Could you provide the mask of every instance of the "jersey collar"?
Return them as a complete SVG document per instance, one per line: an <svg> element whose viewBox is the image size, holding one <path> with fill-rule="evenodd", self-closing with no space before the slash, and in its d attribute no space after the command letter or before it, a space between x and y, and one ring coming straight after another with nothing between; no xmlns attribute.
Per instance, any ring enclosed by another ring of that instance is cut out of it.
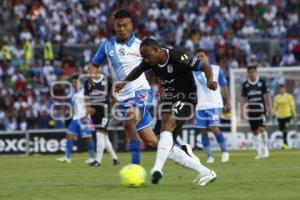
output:
<svg viewBox="0 0 300 200"><path fill-rule="evenodd" d="M258 83L259 81L259 77L257 75L257 79L253 82L249 79L248 80L249 84L254 85Z"/></svg>
<svg viewBox="0 0 300 200"><path fill-rule="evenodd" d="M167 55L167 59L165 63L161 65L159 64L157 65L161 68L162 68L166 66L169 61L169 49L163 48L162 49L166 51Z"/></svg>
<svg viewBox="0 0 300 200"><path fill-rule="evenodd" d="M134 33L132 33L130 37L125 44L129 47L131 47L133 44L136 38ZM117 37L115 37L116 42L119 43Z"/></svg>

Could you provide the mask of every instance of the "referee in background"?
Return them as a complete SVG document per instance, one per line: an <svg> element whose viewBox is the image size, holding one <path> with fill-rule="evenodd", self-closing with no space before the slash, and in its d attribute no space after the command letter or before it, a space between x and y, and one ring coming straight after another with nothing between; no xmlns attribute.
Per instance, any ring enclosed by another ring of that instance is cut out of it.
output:
<svg viewBox="0 0 300 200"><path fill-rule="evenodd" d="M294 99L292 95L287 92L284 84L280 84L278 87L278 94L275 96L273 105L273 109L274 117L277 117L279 128L280 130L283 134L283 144L282 149L288 149L287 135L288 131L288 127L291 120L291 119L296 120L296 109Z"/></svg>

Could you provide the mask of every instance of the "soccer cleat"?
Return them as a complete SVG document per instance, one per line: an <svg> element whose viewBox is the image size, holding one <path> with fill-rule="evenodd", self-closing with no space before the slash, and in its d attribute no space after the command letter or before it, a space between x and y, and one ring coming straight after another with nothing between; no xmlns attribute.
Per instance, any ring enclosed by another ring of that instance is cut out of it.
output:
<svg viewBox="0 0 300 200"><path fill-rule="evenodd" d="M119 165L120 163L121 162L117 159L113 159L113 165Z"/></svg>
<svg viewBox="0 0 300 200"><path fill-rule="evenodd" d="M163 173L159 171L151 171L151 180L152 184L158 184L161 178L163 177Z"/></svg>
<svg viewBox="0 0 300 200"><path fill-rule="evenodd" d="M89 159L85 161L85 163L90 164L96 162L94 161L98 162L94 159L90 158Z"/></svg>
<svg viewBox="0 0 300 200"><path fill-rule="evenodd" d="M70 158L62 157L61 158L57 158L57 161L64 163L71 163L71 159Z"/></svg>
<svg viewBox="0 0 300 200"><path fill-rule="evenodd" d="M215 159L211 156L209 156L206 162L210 164L214 163Z"/></svg>
<svg viewBox="0 0 300 200"><path fill-rule="evenodd" d="M215 173L212 169L208 175L203 175L205 176L198 175L194 181L192 182L196 185L204 186L211 182L213 182L217 177L216 173Z"/></svg>
<svg viewBox="0 0 300 200"><path fill-rule="evenodd" d="M258 160L263 158L262 155L257 155L253 158L257 160Z"/></svg>
<svg viewBox="0 0 300 200"><path fill-rule="evenodd" d="M97 162L99 161L94 160L93 162L89 163L89 166L94 166L98 167L101 166L101 163Z"/></svg>
<svg viewBox="0 0 300 200"><path fill-rule="evenodd" d="M289 149L289 146L287 144L283 144L281 148L281 149L285 150Z"/></svg>
<svg viewBox="0 0 300 200"><path fill-rule="evenodd" d="M221 158L221 162L223 162L224 163L229 161L229 153L227 152L222 152Z"/></svg>
<svg viewBox="0 0 300 200"><path fill-rule="evenodd" d="M194 154L190 145L188 144L184 144L186 145L182 145L181 148L183 151L193 159L199 163L201 163L199 158Z"/></svg>

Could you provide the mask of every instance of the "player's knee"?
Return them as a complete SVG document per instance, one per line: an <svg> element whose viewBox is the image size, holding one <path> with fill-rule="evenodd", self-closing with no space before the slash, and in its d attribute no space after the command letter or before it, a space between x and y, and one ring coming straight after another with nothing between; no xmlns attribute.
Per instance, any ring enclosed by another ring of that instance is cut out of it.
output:
<svg viewBox="0 0 300 200"><path fill-rule="evenodd" d="M158 143L158 142L157 138L152 138L152 139L147 141L147 146L153 147L157 147Z"/></svg>
<svg viewBox="0 0 300 200"><path fill-rule="evenodd" d="M165 118L164 116L161 122L161 127L164 132L164 130L172 132L176 127L177 125L176 119L175 119L170 116L166 116Z"/></svg>

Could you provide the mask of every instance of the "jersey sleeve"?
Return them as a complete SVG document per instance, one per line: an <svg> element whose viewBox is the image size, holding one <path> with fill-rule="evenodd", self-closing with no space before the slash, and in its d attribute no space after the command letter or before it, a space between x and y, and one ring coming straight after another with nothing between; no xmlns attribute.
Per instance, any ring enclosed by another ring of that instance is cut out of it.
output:
<svg viewBox="0 0 300 200"><path fill-rule="evenodd" d="M104 61L106 57L106 53L105 49L106 41L102 43L98 49L96 53L92 59L92 64L97 65L101 65Z"/></svg>
<svg viewBox="0 0 300 200"><path fill-rule="evenodd" d="M179 63L180 63L188 67L189 70L194 71L201 71L203 64L203 62L196 57L194 56L192 56L187 53L182 51L179 51L174 54L177 54L175 57Z"/></svg>
<svg viewBox="0 0 300 200"><path fill-rule="evenodd" d="M143 61L142 61L139 66L140 69L144 72L150 69L151 67L148 65Z"/></svg>
<svg viewBox="0 0 300 200"><path fill-rule="evenodd" d="M265 94L269 92L269 90L265 81L263 79L262 81L262 90L263 94Z"/></svg>
<svg viewBox="0 0 300 200"><path fill-rule="evenodd" d="M220 68L219 72L218 81L218 83L221 84L219 85L223 87L228 85L228 82L226 78L222 69Z"/></svg>

